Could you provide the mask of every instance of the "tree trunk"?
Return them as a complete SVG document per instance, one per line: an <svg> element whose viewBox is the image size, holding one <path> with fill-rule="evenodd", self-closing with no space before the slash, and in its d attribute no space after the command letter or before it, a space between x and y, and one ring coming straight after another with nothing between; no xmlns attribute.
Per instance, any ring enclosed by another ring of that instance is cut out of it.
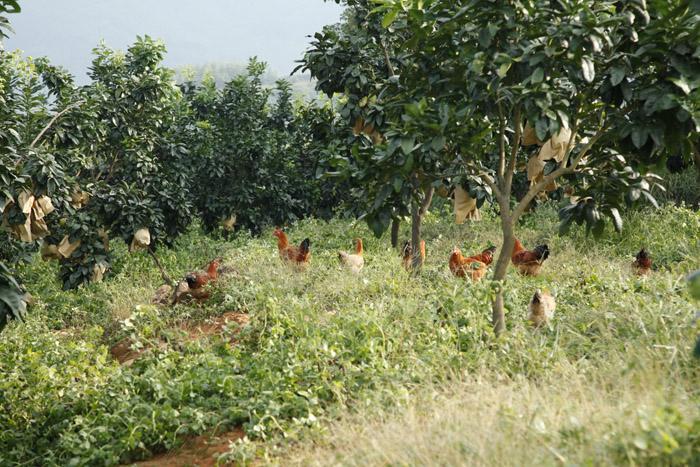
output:
<svg viewBox="0 0 700 467"><path fill-rule="evenodd" d="M700 149L691 141L690 143L694 158L695 165L699 181L700 179Z"/></svg>
<svg viewBox="0 0 700 467"><path fill-rule="evenodd" d="M413 271L419 271L423 264L423 260L420 253L421 233L421 222L422 218L420 206L417 201L413 201L412 210L412 234L411 238L412 254L413 259L412 264Z"/></svg>
<svg viewBox="0 0 700 467"><path fill-rule="evenodd" d="M400 221L398 218L394 218L392 222L391 233L391 242L392 248L396 248L398 247L399 239Z"/></svg>
<svg viewBox="0 0 700 467"><path fill-rule="evenodd" d="M511 259L512 252L515 242L515 238L513 230L513 220L505 213L502 217L503 243L496 265L493 280L497 285L496 296L493 305L492 321L496 335L500 335L505 329L505 313L504 309L503 282L506 276Z"/></svg>
<svg viewBox="0 0 700 467"><path fill-rule="evenodd" d="M159 269L161 273L163 279L166 284L172 284L172 280L165 270L161 264L154 251L150 246L148 250L149 255L151 256Z"/></svg>

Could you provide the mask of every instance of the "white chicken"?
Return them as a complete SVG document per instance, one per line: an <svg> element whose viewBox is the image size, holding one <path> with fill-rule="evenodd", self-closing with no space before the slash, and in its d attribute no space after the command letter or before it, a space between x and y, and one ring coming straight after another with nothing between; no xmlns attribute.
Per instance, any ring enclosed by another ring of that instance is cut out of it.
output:
<svg viewBox="0 0 700 467"><path fill-rule="evenodd" d="M364 266L363 249L363 245L362 240L358 238L359 239L355 239L355 245L356 249L354 255L343 251L339 251L338 255L340 262L353 272L358 273L362 270Z"/></svg>

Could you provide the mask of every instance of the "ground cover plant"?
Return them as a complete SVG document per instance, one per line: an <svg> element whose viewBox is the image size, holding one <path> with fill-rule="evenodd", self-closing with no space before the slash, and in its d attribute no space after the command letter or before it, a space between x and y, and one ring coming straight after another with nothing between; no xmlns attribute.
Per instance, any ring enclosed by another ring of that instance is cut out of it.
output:
<svg viewBox="0 0 700 467"><path fill-rule="evenodd" d="M673 207L630 214L623 235L608 231L598 243L585 236L583 229L561 238L550 207L527 217L517 231L525 240L548 239L554 255L539 278L524 278L509 270L506 307L510 323L502 339L491 333L489 305L493 292L488 282L472 283L452 277L446 262L454 244L472 251L498 239L497 216L487 211L484 222L453 226L446 210L427 214L425 226L428 254L423 274L414 278L402 269L400 257L387 240L371 240L365 227L345 221L305 221L290 232L290 238L314 238L312 265L301 273L280 263L273 236L242 237L223 244L190 230L162 260L166 269L177 276L219 254L232 269L205 305L152 306L149 301L162 281L147 257L115 252L115 280L62 293L52 270L56 265L35 260L20 270L37 303L25 323L12 322L0 336L1 464L114 465L145 459L176 448L190 436L243 430L247 438L233 442L221 461L307 462L310 455L319 463L418 463L432 454L434 436L446 444L445 460L502 461L513 464L532 455L550 464L562 458L582 462L692 462L698 459L697 363L691 359L695 333L694 310L683 279L700 257L700 218L696 212ZM534 330L525 319L528 300L536 287L554 292L560 307L550 328ZM363 430L374 427L380 435L376 443L393 443L392 422L423 433L414 450L401 455L396 442L383 459L375 457L375 445ZM335 254L355 237L365 237L367 264L360 276L340 268ZM654 255L656 271L642 280L629 269L635 252L643 243ZM190 332L232 311L246 318L228 321L211 334ZM136 357L122 365L110 352L126 339ZM421 418L432 409L447 420L455 420L455 430ZM475 408L488 430L471 432L471 409ZM330 423L343 417L341 428ZM337 429L348 438L339 442Z"/></svg>
<svg viewBox="0 0 700 467"><path fill-rule="evenodd" d="M48 60L1 49L19 2L0 0L0 465L213 465L217 464L382 465L454 464L481 465L700 465L698 276L700 225L697 203L700 121L699 1L485 0L335 0L347 7L340 23L315 34L301 63L327 98L309 102L295 98L288 81L265 86L266 64L253 57L245 73L218 87L214 77L178 83L164 63L165 44L142 36L123 52L101 44L94 50L89 84L77 85L71 75Z"/></svg>

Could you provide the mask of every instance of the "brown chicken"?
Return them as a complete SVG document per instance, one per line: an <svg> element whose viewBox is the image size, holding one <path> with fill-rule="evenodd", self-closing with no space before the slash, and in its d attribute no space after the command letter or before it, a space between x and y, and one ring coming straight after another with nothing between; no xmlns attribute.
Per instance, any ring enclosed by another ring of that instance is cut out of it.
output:
<svg viewBox="0 0 700 467"><path fill-rule="evenodd" d="M310 239L308 238L304 239L298 247L290 246L287 236L281 229L278 228L274 230L273 234L278 240L278 247L280 258L285 261L300 266L306 265L310 260L311 255L310 250Z"/></svg>
<svg viewBox="0 0 700 467"><path fill-rule="evenodd" d="M210 262L205 272L191 272L187 274L183 280L178 283L174 293L174 304L179 303L184 297L189 296L198 300L206 300L210 296L209 292L205 287L210 283L215 282L218 278L218 270L223 258L217 258Z"/></svg>
<svg viewBox="0 0 700 467"><path fill-rule="evenodd" d="M364 266L363 249L363 244L362 239L357 238L359 239L355 239L355 254L350 254L341 250L338 254L340 262L348 268L354 273L358 273L362 270Z"/></svg>
<svg viewBox="0 0 700 467"><path fill-rule="evenodd" d="M652 262L651 258L645 248L642 248L636 256L635 262L634 260L633 265L633 269L637 275L647 275L651 274Z"/></svg>
<svg viewBox="0 0 700 467"><path fill-rule="evenodd" d="M410 241L406 241L402 249L402 260L404 268L408 271L411 271L413 268L413 260L412 245ZM425 240L421 240L420 247L420 254L423 262L425 262L426 256L426 245Z"/></svg>
<svg viewBox="0 0 700 467"><path fill-rule="evenodd" d="M537 246L533 251L526 250L518 239L516 239L511 258L513 264L519 271L522 275L531 276L535 276L539 274L543 262L549 257L550 253L548 245L544 244Z"/></svg>
<svg viewBox="0 0 700 467"><path fill-rule="evenodd" d="M449 266L452 273L458 277L468 277L473 281L477 281L481 279L486 275L489 265L493 262L493 258L496 248L492 246L483 251L481 254L465 258L458 247L454 248L449 260Z"/></svg>

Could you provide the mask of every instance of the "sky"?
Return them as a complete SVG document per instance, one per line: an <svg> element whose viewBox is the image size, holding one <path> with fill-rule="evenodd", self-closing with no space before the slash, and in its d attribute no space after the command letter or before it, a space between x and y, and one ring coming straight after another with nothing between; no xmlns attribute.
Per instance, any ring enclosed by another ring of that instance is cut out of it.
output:
<svg viewBox="0 0 700 467"><path fill-rule="evenodd" d="M313 0L35 0L20 1L22 12L8 16L15 31L5 43L6 50L21 49L29 56L48 56L52 63L64 66L83 82L87 80L86 73L91 60L91 50L103 39L110 48L125 49L140 34L164 40L168 49L166 66L177 67L215 62L244 63L254 55L267 62L272 70L281 74L289 74L307 47L309 40L306 36L321 30L324 25L338 22L342 9L332 1Z"/></svg>

